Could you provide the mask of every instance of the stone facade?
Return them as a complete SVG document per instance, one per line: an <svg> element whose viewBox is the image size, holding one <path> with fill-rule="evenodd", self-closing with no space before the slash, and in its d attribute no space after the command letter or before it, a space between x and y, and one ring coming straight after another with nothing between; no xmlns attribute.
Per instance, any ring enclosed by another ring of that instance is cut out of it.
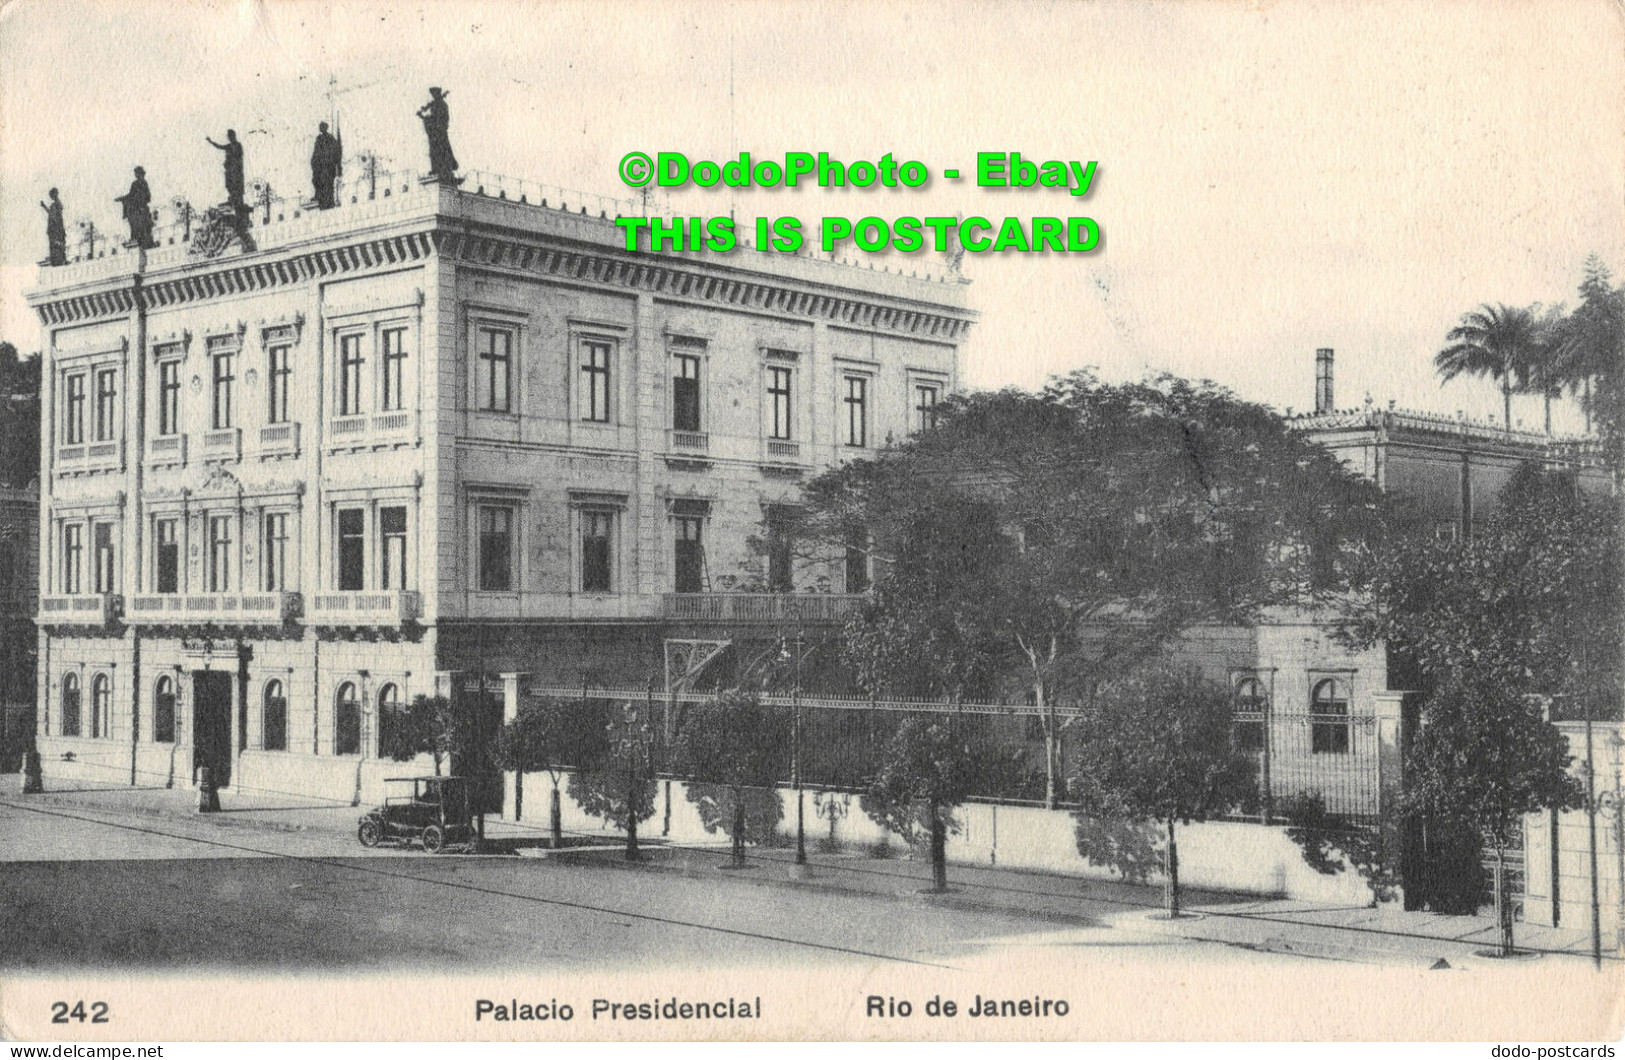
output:
<svg viewBox="0 0 1625 1060"><path fill-rule="evenodd" d="M811 474L915 430L958 383L958 351L974 318L958 277L922 278L746 249L730 255L628 253L621 230L604 218L414 180L330 212L282 214L255 228L256 251L201 255L185 242L44 268L30 298L43 323L44 372L37 737L48 775L118 783L190 784L204 764L229 786L348 799L371 797L384 774L423 771L427 764L377 761L378 730L388 703L465 686L468 674L525 671L544 683L661 684L666 639L743 640L788 623L829 630L851 604L843 562L809 563L774 552L770 516Z"/></svg>

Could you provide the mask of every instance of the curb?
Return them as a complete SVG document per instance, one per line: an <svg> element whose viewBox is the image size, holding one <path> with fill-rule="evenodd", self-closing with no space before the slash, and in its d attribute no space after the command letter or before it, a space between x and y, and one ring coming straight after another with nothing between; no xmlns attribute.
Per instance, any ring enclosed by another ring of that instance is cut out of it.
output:
<svg viewBox="0 0 1625 1060"><path fill-rule="evenodd" d="M170 820L203 821L221 827L290 833L324 833L327 829L313 829L307 825L221 815L217 813L187 813L158 807L140 806L112 806L64 797L47 792L23 796L0 796L0 803L26 809L31 803L116 815L131 815ZM332 834L342 834L335 830Z"/></svg>

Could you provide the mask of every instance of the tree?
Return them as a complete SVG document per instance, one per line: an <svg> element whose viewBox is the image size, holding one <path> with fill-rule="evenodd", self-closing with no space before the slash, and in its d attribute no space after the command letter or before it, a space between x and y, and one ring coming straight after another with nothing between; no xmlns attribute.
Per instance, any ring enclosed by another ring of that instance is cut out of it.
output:
<svg viewBox="0 0 1625 1060"><path fill-rule="evenodd" d="M1570 758L1563 736L1542 715L1539 704L1482 673L1461 672L1430 694L1424 703L1422 728L1413 741L1407 763L1404 807L1435 824L1467 828L1484 837L1494 850L1497 872L1496 905L1502 957L1514 954L1513 911L1510 897L1508 873L1504 871L1505 850L1516 845L1525 815L1539 810L1572 808L1581 805L1584 794L1578 781L1567 772Z"/></svg>
<svg viewBox="0 0 1625 1060"><path fill-rule="evenodd" d="M40 358L38 354L25 358L19 357L16 349L10 342L0 342L0 482L20 487L38 478L40 465Z"/></svg>
<svg viewBox="0 0 1625 1060"><path fill-rule="evenodd" d="M746 867L744 848L747 826L747 789L768 789L776 815L779 800L774 785L788 775L791 725L787 711L763 706L758 695L733 690L719 694L713 702L692 705L687 710L677 748L677 768L703 785L717 785L727 790L728 806L716 806L706 828L715 830L716 809L731 813L732 867ZM702 805L702 817L712 793L691 785L687 798Z"/></svg>
<svg viewBox="0 0 1625 1060"><path fill-rule="evenodd" d="M860 803L870 818L918 848L922 836L928 840L933 874L933 891L941 892L947 889L946 860L946 835L960 831L953 810L970 795L985 768L979 758L989 750L975 747L955 730L951 716L914 715L906 719L884 749L878 773L866 787Z"/></svg>
<svg viewBox="0 0 1625 1060"><path fill-rule="evenodd" d="M1176 825L1250 808L1257 801L1258 783L1252 757L1232 747L1232 705L1228 688L1191 670L1177 669L1160 660L1102 686L1085 710L1080 753L1075 765L1074 790L1082 805L1079 812L1080 838L1100 819L1159 822L1166 826L1165 865L1166 914L1176 918L1180 912L1180 884Z"/></svg>
<svg viewBox="0 0 1625 1060"><path fill-rule="evenodd" d="M1608 269L1595 254L1585 262L1585 275L1579 287L1579 301L1574 310L1559 322L1554 338L1555 380L1581 394L1589 428L1594 426L1604 440L1610 465L1619 472L1625 452L1625 287L1614 285Z"/></svg>
<svg viewBox="0 0 1625 1060"><path fill-rule="evenodd" d="M626 858L633 861L639 856L637 824L653 816L655 806L653 778L656 735L648 719L637 703L625 702L619 710L607 706L602 740L593 739L598 754L579 764L580 768L572 774L566 789L588 815L600 817L627 832Z"/></svg>
<svg viewBox="0 0 1625 1060"><path fill-rule="evenodd" d="M859 530L872 541L876 570L872 599L848 626L848 655L865 687L875 693L948 697L1025 691L1044 717L1046 802L1055 806L1060 775L1057 700L1083 701L1095 683L1154 655L1183 629L1200 622L1246 622L1268 604L1326 601L1357 580L1366 540L1380 531L1379 495L1323 449L1289 429L1281 417L1213 385L1163 376L1112 386L1084 372L1057 381L1038 396L1013 390L955 398L942 407L938 426L867 461L850 462L809 484L806 532L837 555Z"/></svg>
<svg viewBox="0 0 1625 1060"><path fill-rule="evenodd" d="M1446 340L1450 344L1435 355L1434 361L1443 381L1447 382L1463 374L1494 379L1499 383L1503 396L1505 429L1512 430L1510 402L1521 375L1527 375L1530 365L1537 362L1543 342L1541 321L1531 308L1484 304L1480 309L1464 314L1459 324L1446 334Z"/></svg>
<svg viewBox="0 0 1625 1060"><path fill-rule="evenodd" d="M414 698L395 725L380 726L380 755L396 761L409 761L423 753L432 754L436 776L442 774L442 762L462 757L473 744L473 726L466 714L455 709L451 700L446 696L420 694Z"/></svg>
<svg viewBox="0 0 1625 1060"><path fill-rule="evenodd" d="M1572 476L1527 465L1517 471L1502 492L1499 509L1466 540L1438 540L1422 535L1396 535L1373 568L1372 593L1360 606L1347 633L1360 646L1382 642L1414 662L1426 681L1435 686L1470 675L1475 680L1493 680L1513 694L1555 697L1559 703L1588 703L1607 716L1618 716L1625 676L1620 667L1625 645L1621 525L1610 499L1584 494Z"/></svg>
<svg viewBox="0 0 1625 1060"><path fill-rule="evenodd" d="M547 697L523 701L513 718L504 726L498 743L498 760L502 769L516 773L516 817L522 810L524 773L546 770L551 776L550 821L553 847L562 847L562 818L559 785L566 768L603 757L607 720L600 702L587 700L566 700Z"/></svg>

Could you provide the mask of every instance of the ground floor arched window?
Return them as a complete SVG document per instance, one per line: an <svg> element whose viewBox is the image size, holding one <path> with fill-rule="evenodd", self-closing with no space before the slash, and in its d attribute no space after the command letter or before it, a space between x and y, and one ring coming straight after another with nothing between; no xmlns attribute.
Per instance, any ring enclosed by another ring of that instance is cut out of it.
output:
<svg viewBox="0 0 1625 1060"><path fill-rule="evenodd" d="M399 687L393 683L386 683L378 693L378 748L380 756L392 757L401 750L399 746L405 734L404 716L405 706L401 701Z"/></svg>
<svg viewBox="0 0 1625 1060"><path fill-rule="evenodd" d="M1337 679L1326 679L1315 683L1311 697L1312 727L1312 753L1348 753L1350 749L1349 705L1345 686Z"/></svg>
<svg viewBox="0 0 1625 1060"><path fill-rule="evenodd" d="M92 680L91 733L92 738L109 738L111 734L110 718L111 708L111 682L108 674L97 674Z"/></svg>
<svg viewBox="0 0 1625 1060"><path fill-rule="evenodd" d="M173 743L175 739L176 687L174 679L166 675L160 677L155 685L152 727L152 741L158 743Z"/></svg>
<svg viewBox="0 0 1625 1060"><path fill-rule="evenodd" d="M287 702L284 682L277 680L271 680L265 683L262 699L262 745L264 750L287 750Z"/></svg>
<svg viewBox="0 0 1625 1060"><path fill-rule="evenodd" d="M339 688L335 698L335 734L334 753L338 755L355 755L360 753L360 726L361 706L355 683L345 682Z"/></svg>
<svg viewBox="0 0 1625 1060"><path fill-rule="evenodd" d="M75 673L67 673L62 680L61 707L61 731L64 736L76 737L81 735L81 688L79 676Z"/></svg>

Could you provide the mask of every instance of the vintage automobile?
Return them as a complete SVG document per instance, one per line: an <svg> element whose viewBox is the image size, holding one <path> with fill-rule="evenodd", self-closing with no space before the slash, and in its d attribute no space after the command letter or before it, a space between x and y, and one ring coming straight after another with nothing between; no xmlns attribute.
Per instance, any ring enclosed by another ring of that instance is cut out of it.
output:
<svg viewBox="0 0 1625 1060"><path fill-rule="evenodd" d="M473 837L468 778L447 776L412 777L385 780L386 803L372 809L359 820L358 837L362 845L372 848L385 840L408 845L416 838L429 853L439 852L448 844L467 842Z"/></svg>

